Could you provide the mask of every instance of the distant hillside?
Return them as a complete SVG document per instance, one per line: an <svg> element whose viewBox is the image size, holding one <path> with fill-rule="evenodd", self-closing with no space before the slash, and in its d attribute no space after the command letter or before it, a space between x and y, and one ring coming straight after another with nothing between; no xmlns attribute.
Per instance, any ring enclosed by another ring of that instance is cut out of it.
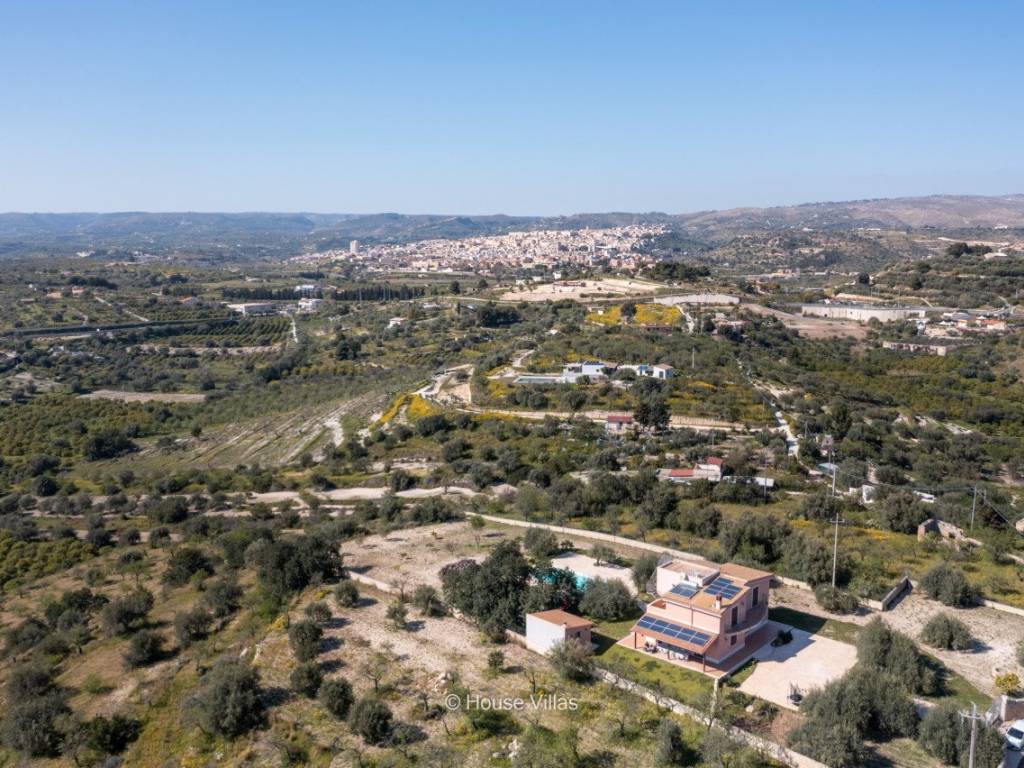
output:
<svg viewBox="0 0 1024 768"><path fill-rule="evenodd" d="M721 237L738 234L797 228L844 230L859 228L959 230L963 229L1024 228L1024 195L996 196L939 196L814 203L792 206L765 208L743 208L687 214L675 217L679 225L687 232Z"/></svg>
<svg viewBox="0 0 1024 768"><path fill-rule="evenodd" d="M775 208L742 208L675 215L660 213L586 213L560 217L373 214L260 213L152 213L142 212L53 214L37 213L0 213L0 255L68 253L80 250L137 251L168 255L179 254L210 258L254 258L290 255L305 250L345 247L352 238L367 243L412 241L433 238L457 238L500 233L518 229L604 227L638 223L663 223L678 233L679 240L711 247L722 246L737 237L790 230L843 231L874 229L962 231L993 228L1024 229L1024 194L998 197L944 196L816 203Z"/></svg>

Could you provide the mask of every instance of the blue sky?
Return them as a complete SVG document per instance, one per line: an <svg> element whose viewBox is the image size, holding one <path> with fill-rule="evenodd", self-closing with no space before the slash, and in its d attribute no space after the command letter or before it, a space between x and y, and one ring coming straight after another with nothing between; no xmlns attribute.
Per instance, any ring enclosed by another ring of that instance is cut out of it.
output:
<svg viewBox="0 0 1024 768"><path fill-rule="evenodd" d="M168 210L551 214L615 210L681 212L714 208L937 193L1024 193L1024 58L1019 54L1024 2L643 2L292 2L61 2L0 0L0 211Z"/></svg>

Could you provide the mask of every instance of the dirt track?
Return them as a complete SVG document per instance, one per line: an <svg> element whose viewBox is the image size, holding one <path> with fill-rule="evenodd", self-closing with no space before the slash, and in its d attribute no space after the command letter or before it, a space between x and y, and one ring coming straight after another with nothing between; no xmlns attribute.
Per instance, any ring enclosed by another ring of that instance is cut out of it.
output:
<svg viewBox="0 0 1024 768"><path fill-rule="evenodd" d="M181 393L138 392L111 390L104 389L81 395L82 399L103 399L127 402L169 402L173 403L196 402L204 402L207 396L203 394Z"/></svg>
<svg viewBox="0 0 1024 768"><path fill-rule="evenodd" d="M866 338L868 327L855 321L835 320L797 315L754 304L744 303L741 307L757 314L768 315L776 318L788 328L797 332L801 337L814 339L848 337L860 340Z"/></svg>

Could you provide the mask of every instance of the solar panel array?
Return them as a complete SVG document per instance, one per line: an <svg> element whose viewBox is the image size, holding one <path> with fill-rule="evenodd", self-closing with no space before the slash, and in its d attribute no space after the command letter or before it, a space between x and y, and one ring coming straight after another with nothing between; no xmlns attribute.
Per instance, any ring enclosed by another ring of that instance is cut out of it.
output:
<svg viewBox="0 0 1024 768"><path fill-rule="evenodd" d="M637 622L637 626L643 629L648 629L666 636L675 638L702 647L711 639L710 635L699 631L649 616L644 616Z"/></svg>
<svg viewBox="0 0 1024 768"><path fill-rule="evenodd" d="M733 598L742 590L729 580L722 577L718 577L705 588L705 593L715 596L719 596L724 600L728 600Z"/></svg>
<svg viewBox="0 0 1024 768"><path fill-rule="evenodd" d="M686 582L682 582L671 589L670 592L677 595L688 598L693 597L699 589L697 586Z"/></svg>

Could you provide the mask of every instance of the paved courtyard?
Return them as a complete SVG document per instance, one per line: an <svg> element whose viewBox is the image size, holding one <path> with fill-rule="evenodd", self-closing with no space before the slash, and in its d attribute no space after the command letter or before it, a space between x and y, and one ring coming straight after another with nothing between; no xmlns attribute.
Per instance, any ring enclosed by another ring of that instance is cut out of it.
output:
<svg viewBox="0 0 1024 768"><path fill-rule="evenodd" d="M753 673L740 685L739 690L789 709L797 709L788 699L791 685L797 686L803 695L841 676L856 663L856 648L852 645L836 641L770 621L770 635L774 637L779 629L789 629L793 636L793 641L781 647L772 647L770 643L764 645L754 654L757 664Z"/></svg>

